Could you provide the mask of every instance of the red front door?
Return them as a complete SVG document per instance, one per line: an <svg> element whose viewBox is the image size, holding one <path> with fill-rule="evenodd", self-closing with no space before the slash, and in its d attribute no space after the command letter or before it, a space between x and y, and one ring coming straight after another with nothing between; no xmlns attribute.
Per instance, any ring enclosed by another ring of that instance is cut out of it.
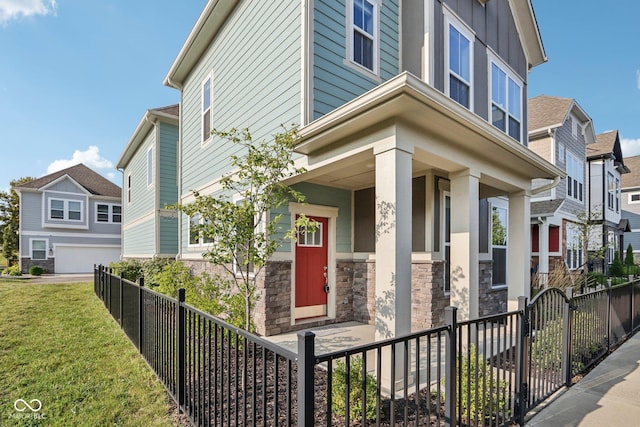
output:
<svg viewBox="0 0 640 427"><path fill-rule="evenodd" d="M318 225L315 231L300 231L296 244L295 279L295 317L299 319L327 315L327 300L328 284L327 280L328 274L328 218L308 216L310 220L315 221Z"/></svg>

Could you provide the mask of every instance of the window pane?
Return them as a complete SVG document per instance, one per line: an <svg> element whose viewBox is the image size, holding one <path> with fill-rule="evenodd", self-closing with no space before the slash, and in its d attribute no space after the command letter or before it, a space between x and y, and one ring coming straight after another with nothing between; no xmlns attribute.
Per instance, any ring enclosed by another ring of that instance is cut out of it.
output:
<svg viewBox="0 0 640 427"><path fill-rule="evenodd" d="M470 76L470 42L464 36L460 35L460 52L459 50L460 58L460 70L458 73L465 81L469 82L471 81Z"/></svg>
<svg viewBox="0 0 640 427"><path fill-rule="evenodd" d="M503 131L507 130L506 129L505 112L499 108L494 104L492 104L492 124Z"/></svg>
<svg viewBox="0 0 640 427"><path fill-rule="evenodd" d="M509 86L508 90L509 94L509 114L519 121L521 120L521 89L519 85L513 80L509 78Z"/></svg>
<svg viewBox="0 0 640 427"><path fill-rule="evenodd" d="M507 211L505 208L495 207L494 205L492 212L492 244L495 246L507 246Z"/></svg>
<svg viewBox="0 0 640 427"><path fill-rule="evenodd" d="M453 75L450 78L450 97L459 103L469 109L469 86L464 83Z"/></svg>
<svg viewBox="0 0 640 427"><path fill-rule="evenodd" d="M211 133L211 113L209 109L204 115L203 118L203 141L205 141L210 137Z"/></svg>
<svg viewBox="0 0 640 427"><path fill-rule="evenodd" d="M492 99L493 103L498 105L501 109L506 111L506 74L499 68L494 64L492 64Z"/></svg>
<svg viewBox="0 0 640 427"><path fill-rule="evenodd" d="M32 248L35 250L45 250L46 248L46 241L42 240L34 240L36 241L32 241Z"/></svg>
<svg viewBox="0 0 640 427"><path fill-rule="evenodd" d="M467 82L470 82L470 41L463 36L463 35L450 24L449 39L449 63L450 69Z"/></svg>
<svg viewBox="0 0 640 427"><path fill-rule="evenodd" d="M62 210L58 210L52 209L51 212L51 218L54 219L64 219L64 211Z"/></svg>
<svg viewBox="0 0 640 427"><path fill-rule="evenodd" d="M367 37L361 33L354 29L354 61L359 64L373 71L373 40Z"/></svg>
<svg viewBox="0 0 640 427"><path fill-rule="evenodd" d="M451 218L451 200L450 196L445 196L445 242L448 243L450 242Z"/></svg>
<svg viewBox="0 0 640 427"><path fill-rule="evenodd" d="M373 36L373 22L374 17L373 8L373 4L365 0L364 5L364 20L363 18L364 25L362 28L369 34Z"/></svg>
<svg viewBox="0 0 640 427"><path fill-rule="evenodd" d="M99 222L108 222L109 220L109 215L107 214L102 213L98 213L97 220Z"/></svg>
<svg viewBox="0 0 640 427"><path fill-rule="evenodd" d="M200 218L199 214L194 214L194 215L190 217L189 238L189 244L195 245L194 244L199 244L199 234L197 228L199 224Z"/></svg>
<svg viewBox="0 0 640 427"><path fill-rule="evenodd" d="M113 216L113 220L111 220L115 223L121 223L121 218L122 218L120 214L114 214Z"/></svg>
<svg viewBox="0 0 640 427"><path fill-rule="evenodd" d="M505 248L493 248L492 252L493 266L492 271L492 285L499 285L506 284L506 270L507 252Z"/></svg>
<svg viewBox="0 0 640 427"><path fill-rule="evenodd" d="M52 200L51 203L51 208L53 209L60 210L64 210L64 201L60 200Z"/></svg>
<svg viewBox="0 0 640 427"><path fill-rule="evenodd" d="M512 117L510 115L509 120L509 132L508 132L511 137L519 141L520 141L520 123Z"/></svg>
<svg viewBox="0 0 640 427"><path fill-rule="evenodd" d="M202 95L203 99L203 112L210 108L211 104L211 81L210 79L211 78L207 79L203 85L203 91Z"/></svg>
<svg viewBox="0 0 640 427"><path fill-rule="evenodd" d="M32 254L32 259L35 260L45 260L46 258L46 251L42 251L38 250L39 251L34 250Z"/></svg>
<svg viewBox="0 0 640 427"><path fill-rule="evenodd" d="M359 28L364 29L364 6L364 0L354 0L353 5L354 3L353 18L355 27L356 26Z"/></svg>
<svg viewBox="0 0 640 427"><path fill-rule="evenodd" d="M98 203L97 208L98 213L108 213L109 209L109 206L104 204L99 204Z"/></svg>

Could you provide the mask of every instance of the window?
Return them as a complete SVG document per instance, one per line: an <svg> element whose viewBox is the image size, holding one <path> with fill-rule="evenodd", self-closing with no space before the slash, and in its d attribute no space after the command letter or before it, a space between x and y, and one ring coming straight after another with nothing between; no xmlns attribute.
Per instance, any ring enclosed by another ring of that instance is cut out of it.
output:
<svg viewBox="0 0 640 427"><path fill-rule="evenodd" d="M522 106L522 85L514 75L506 71L508 68L499 66L495 60L491 60L491 121L494 126L500 129L518 141L522 140L521 134Z"/></svg>
<svg viewBox="0 0 640 427"><path fill-rule="evenodd" d="M616 199L615 202L616 206L615 210L618 214L620 211L620 182L619 178L616 178L615 183L615 194L616 192L615 199Z"/></svg>
<svg viewBox="0 0 640 427"><path fill-rule="evenodd" d="M352 0L351 15L351 23L350 34L352 38L350 42L351 51L351 55L350 59L355 63L374 73L377 73L377 36L378 14L378 7L375 2L367 0Z"/></svg>
<svg viewBox="0 0 640 427"><path fill-rule="evenodd" d="M615 200L615 183L613 174L610 172L608 172L607 176L608 192L607 205L610 210L614 210Z"/></svg>
<svg viewBox="0 0 640 427"><path fill-rule="evenodd" d="M204 221L201 217L200 214L196 213L190 217L189 226L189 245L195 246L208 244L214 241L209 237L203 236L202 231L202 226L204 225Z"/></svg>
<svg viewBox="0 0 640 427"><path fill-rule="evenodd" d="M121 223L121 205L105 204L100 203L96 205L96 222L111 223Z"/></svg>
<svg viewBox="0 0 640 427"><path fill-rule="evenodd" d="M467 31L462 29L462 24L456 25L452 22L454 20L453 16L447 15L446 40L448 40L447 59L447 67L445 74L448 80L445 84L448 96L467 108L471 109L472 101L472 89L473 63L472 58L474 37Z"/></svg>
<svg viewBox="0 0 640 427"><path fill-rule="evenodd" d="M618 249L617 247L615 235L613 231L608 231L607 236L607 264L611 264L615 258L615 254Z"/></svg>
<svg viewBox="0 0 640 427"><path fill-rule="evenodd" d="M208 141L211 136L212 124L212 116L211 112L212 98L212 77L208 76L202 84L202 143Z"/></svg>
<svg viewBox="0 0 640 427"><path fill-rule="evenodd" d="M635 192L633 193L629 193L628 198L628 203L631 204L640 203L640 192Z"/></svg>
<svg viewBox="0 0 640 427"><path fill-rule="evenodd" d="M128 174L127 179L127 202L130 203L131 203L132 199L132 183L131 174Z"/></svg>
<svg viewBox="0 0 640 427"><path fill-rule="evenodd" d="M147 153L147 185L150 186L153 184L153 162L154 158L153 153L153 147L150 147Z"/></svg>
<svg viewBox="0 0 640 427"><path fill-rule="evenodd" d="M301 247L323 247L322 235L323 237L323 223L316 222L315 229L309 230L305 228L300 229L298 233L297 241L297 245Z"/></svg>
<svg viewBox="0 0 640 427"><path fill-rule="evenodd" d="M565 148L564 144L560 143L558 143L558 158L556 162L557 163L565 163Z"/></svg>
<svg viewBox="0 0 640 427"><path fill-rule="evenodd" d="M497 206L492 206L491 232L493 268L492 281L493 286L507 285L506 274L507 267L508 217L508 212L505 207Z"/></svg>
<svg viewBox="0 0 640 427"><path fill-rule="evenodd" d="M444 281L444 292L449 294L451 286L451 249L450 251L451 243L451 198L449 193L445 193L444 200L444 255L445 265L444 272L445 276Z"/></svg>
<svg viewBox="0 0 640 427"><path fill-rule="evenodd" d="M567 153L567 191L567 195L578 201L583 201L584 164L570 153Z"/></svg>
<svg viewBox="0 0 640 427"><path fill-rule="evenodd" d="M31 240L31 260L47 260L47 240L37 240L33 239L35 240Z"/></svg>
<svg viewBox="0 0 640 427"><path fill-rule="evenodd" d="M579 231L572 226L570 224L566 229L566 261L568 268L573 270L578 268L582 266L583 254L583 244L581 235Z"/></svg>
<svg viewBox="0 0 640 427"><path fill-rule="evenodd" d="M55 220L72 221L82 221L82 202L80 201L57 199L50 199L49 204L49 219Z"/></svg>

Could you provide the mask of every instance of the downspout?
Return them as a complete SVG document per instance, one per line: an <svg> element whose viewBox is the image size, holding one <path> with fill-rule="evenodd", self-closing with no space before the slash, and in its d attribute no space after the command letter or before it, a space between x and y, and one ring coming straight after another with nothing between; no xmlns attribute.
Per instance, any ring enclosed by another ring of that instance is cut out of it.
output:
<svg viewBox="0 0 640 427"><path fill-rule="evenodd" d="M166 83L170 86L180 91L179 113L178 118L179 137L177 144L176 178L177 184L177 203L181 205L182 185L182 152L183 130L182 121L183 123L183 111L182 113L184 95L183 90L183 85L179 83L172 81L170 77L166 77ZM181 211L177 211L178 229L178 248L175 257L176 261L182 258L182 247L183 238L182 223L183 215Z"/></svg>
<svg viewBox="0 0 640 427"><path fill-rule="evenodd" d="M120 261L124 260L124 227L123 225L125 221L125 217L124 213L125 213L124 207L126 206L124 199L124 191L121 191L121 221L120 225L121 229L120 236L121 234L121 242ZM125 183L125 179L124 168L118 168L117 170L121 172L122 176L122 181L123 185L122 187L126 192Z"/></svg>

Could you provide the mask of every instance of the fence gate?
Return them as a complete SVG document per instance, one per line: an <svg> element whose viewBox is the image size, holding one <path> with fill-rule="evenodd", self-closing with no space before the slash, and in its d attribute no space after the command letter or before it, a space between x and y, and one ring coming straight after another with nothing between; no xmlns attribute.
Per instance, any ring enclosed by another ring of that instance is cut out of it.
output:
<svg viewBox="0 0 640 427"><path fill-rule="evenodd" d="M572 295L571 289L567 289L567 294L556 288L549 288L536 296L527 307L525 318L525 354L523 370L525 385L524 396L526 411L534 407L564 386L570 384L571 378L570 362L571 358L570 352L571 308L570 303Z"/></svg>

